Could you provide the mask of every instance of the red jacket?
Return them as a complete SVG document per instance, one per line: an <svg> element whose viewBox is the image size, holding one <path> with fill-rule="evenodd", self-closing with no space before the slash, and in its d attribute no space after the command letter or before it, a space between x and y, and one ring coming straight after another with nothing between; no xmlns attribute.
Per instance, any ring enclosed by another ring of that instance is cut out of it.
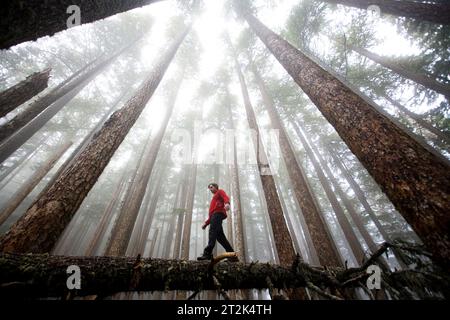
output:
<svg viewBox="0 0 450 320"><path fill-rule="evenodd" d="M228 195L226 194L224 190L220 189L213 195L210 205L208 218L205 222L205 225L209 225L212 214L216 212L219 212L223 214L227 217L226 211L224 207L225 205L230 203L230 199Z"/></svg>

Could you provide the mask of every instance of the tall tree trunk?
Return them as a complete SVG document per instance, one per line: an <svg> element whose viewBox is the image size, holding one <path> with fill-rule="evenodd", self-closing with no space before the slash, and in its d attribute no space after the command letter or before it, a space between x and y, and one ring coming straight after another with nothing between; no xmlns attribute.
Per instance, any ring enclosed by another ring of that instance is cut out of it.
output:
<svg viewBox="0 0 450 320"><path fill-rule="evenodd" d="M308 228L321 265L341 265L339 254L327 225L323 218L319 207L310 187L303 169L298 163L284 126L278 114L272 99L261 76L253 64L251 66L257 84L260 91L271 121L272 127L278 131L281 151L286 164L288 174L293 187L293 190Z"/></svg>
<svg viewBox="0 0 450 320"><path fill-rule="evenodd" d="M311 144L311 148L316 155L321 165L342 202L350 215L351 219L347 219L353 221L356 227L366 243L368 247L371 254L375 253L378 247L373 240L367 229L356 210L348 197L331 171L327 163L322 156L318 148ZM384 257L380 257L380 262L387 271L389 269L389 265L387 261ZM361 255L361 260L357 261L360 265L369 258L363 251ZM358 246L363 250L361 245Z"/></svg>
<svg viewBox="0 0 450 320"><path fill-rule="evenodd" d="M130 193L126 197L123 208L115 224L110 242L107 250L106 255L111 256L118 256L125 255L138 214L141 207L142 201L146 192L148 183L165 133L175 105L176 99L182 80L182 75L178 81L170 98L168 103L168 107L159 131L152 141L150 148L145 153L142 169L139 169L140 173L139 177Z"/></svg>
<svg viewBox="0 0 450 320"><path fill-rule="evenodd" d="M281 265L288 265L292 263L296 255L293 245L291 236L287 227L273 177L268 163L268 159L262 142L254 111L249 98L248 90L235 53L234 54L235 68L238 75L242 95L243 95L245 109L249 128L256 133L256 141L253 141L257 160L258 170L264 192L265 198L267 204L270 221L273 231L275 245Z"/></svg>
<svg viewBox="0 0 450 320"><path fill-rule="evenodd" d="M1 92L0 93L0 118L6 116L10 112L42 91L48 86L48 82L50 74L51 68L44 69L45 70L31 74L26 79L7 89Z"/></svg>
<svg viewBox="0 0 450 320"><path fill-rule="evenodd" d="M365 211L369 216L374 223L383 238L385 242L392 242L391 238L388 234L369 204L363 190L361 189L359 185L354 179L349 171L342 162L339 158L337 154L335 149L328 145L326 147L328 152L332 157L334 162L344 176L354 192L358 199L364 207ZM402 268L406 269L406 264L395 248L393 248L393 252L397 260Z"/></svg>
<svg viewBox="0 0 450 320"><path fill-rule="evenodd" d="M386 94L381 95L399 110L399 111L408 116L412 119L422 127L426 129L432 133L438 138L450 145L450 134L446 132L444 132L433 126L432 124L425 120L419 115L411 111L397 101L393 99Z"/></svg>
<svg viewBox="0 0 450 320"><path fill-rule="evenodd" d="M4 4L0 16L0 24L2 31L0 35L0 49L5 49L23 42L34 40L44 36L51 36L57 32L68 29L68 23L72 21L73 12L67 13L68 7L75 5L79 7L82 24L90 23L113 15L156 2L161 0L134 0L120 1L98 0L94 1L86 0L52 0L48 1L32 0L27 1L11 0Z"/></svg>
<svg viewBox="0 0 450 320"><path fill-rule="evenodd" d="M114 110L125 94L122 94L113 104L109 111L103 116L91 132L84 137L77 147L59 168L47 184L43 190L39 193L38 198L49 189L51 185L53 185L56 180L65 168L70 165L77 155L80 154L92 139L95 134L99 131L106 120L110 117Z"/></svg>
<svg viewBox="0 0 450 320"><path fill-rule="evenodd" d="M196 183L197 175L197 166L198 168L197 159L197 153L195 149L194 153L194 157L193 162L190 166L191 166L191 173L189 179L189 183L187 199L185 216L183 230L183 240L181 246L181 259L185 260L189 260L190 243L190 239L192 220L195 192Z"/></svg>
<svg viewBox="0 0 450 320"><path fill-rule="evenodd" d="M63 86L54 93L50 93L41 100L36 101L36 104L31 104L25 112L17 116L0 128L0 137L1 141L0 150L0 162L4 161L16 150L39 130L86 86L92 80L114 61L115 58L135 44L134 40L131 44L125 47L108 58L97 64L91 69L67 84ZM48 102L53 102L48 106Z"/></svg>
<svg viewBox="0 0 450 320"><path fill-rule="evenodd" d="M240 261L245 262L249 261L246 252L247 248L245 240L242 211L241 200L240 184L239 177L239 170L237 158L237 148L235 139L233 139L233 163L231 166L231 190L233 205L234 222L235 234L235 244L234 248ZM228 112L229 124L234 133L235 132L234 119L233 120L231 105L228 105ZM226 92L228 98L229 92L227 87Z"/></svg>
<svg viewBox="0 0 450 320"><path fill-rule="evenodd" d="M358 265L363 261L364 255L364 251L361 246L357 237L344 212L323 171L320 165L316 159L312 149L309 145L307 139L302 132L299 127L295 126L296 131L306 152L312 163L317 175L334 211L337 218L338 222L349 245L351 250L355 257Z"/></svg>
<svg viewBox="0 0 450 320"><path fill-rule="evenodd" d="M154 218L157 205L159 198L161 194L161 188L157 188L154 193L150 200L149 205L146 211L147 211L146 218L144 222L144 227L138 241L136 248L135 254L145 254L145 250L148 240L149 232ZM162 174L159 182L162 182ZM149 251L152 253L154 250ZM155 238L156 241L156 235ZM152 244L153 246L153 241Z"/></svg>
<svg viewBox="0 0 450 320"><path fill-rule="evenodd" d="M156 64L153 70L134 95L124 106L113 114L94 138L84 150L61 175L52 187L33 204L24 215L0 241L0 251L9 252L49 252L53 247L59 236L70 221L89 191L93 186L126 135L139 116L156 89L179 46L189 30L188 27L181 35L176 38L165 53Z"/></svg>
<svg viewBox="0 0 450 320"><path fill-rule="evenodd" d="M156 191L152 192L149 191L144 197L141 206L140 213L137 218L130 239L126 253L127 256L136 256L139 254L143 255L143 251L139 251L141 241L144 237L144 231L147 238L153 217L148 216L148 210L150 206L150 202L156 194ZM162 172L158 172L158 178L155 185L157 186L161 184L162 178ZM146 239L142 241L146 241Z"/></svg>
<svg viewBox="0 0 450 320"><path fill-rule="evenodd" d="M33 157L41 148L43 146L44 146L49 139L49 137L42 137L36 145L38 146L33 149L30 148L30 149L27 154L26 154L19 159L15 164L7 169L1 176L0 190L2 190L16 175ZM5 178L8 177L8 179ZM10 175L9 177L7 176Z"/></svg>
<svg viewBox="0 0 450 320"><path fill-rule="evenodd" d="M450 169L447 161L428 150L409 136L362 98L347 87L340 81L287 42L266 27L252 15L247 14L245 17L249 24L297 83L311 99L349 147L378 183L394 205L412 227L432 253L437 261L446 266L450 265L450 215L448 215L450 187Z"/></svg>
<svg viewBox="0 0 450 320"><path fill-rule="evenodd" d="M76 87L72 85L68 85L75 83L75 78L86 78L79 76L99 59L98 57L73 74L65 80L60 83L46 94L27 105L23 111L18 114L12 119L0 127L0 141L2 142L26 125L48 107Z"/></svg>
<svg viewBox="0 0 450 320"><path fill-rule="evenodd" d="M367 10L371 5L378 6L383 13L415 19L419 21L426 21L439 24L450 24L450 5L447 3L424 3L412 1L382 0L322 0L334 4L340 4Z"/></svg>
<svg viewBox="0 0 450 320"><path fill-rule="evenodd" d="M184 175L182 183L181 195L179 203L177 208L178 212L177 228L174 246L173 257L175 259L179 259L180 255L181 239L182 239L183 225L184 218L186 211L187 188L188 178L190 173L185 164L184 167Z"/></svg>
<svg viewBox="0 0 450 320"><path fill-rule="evenodd" d="M85 253L86 256L91 256L95 255L101 244L101 242L104 237L109 224L113 218L114 210L117 204L120 200L122 194L125 189L126 185L126 177L125 170L109 202L102 215L102 217L94 233L94 236L91 240Z"/></svg>
<svg viewBox="0 0 450 320"><path fill-rule="evenodd" d="M154 185L159 187L153 190L153 193L148 194L147 200L143 204L143 217L142 226L138 226L137 230L135 230L136 234L136 237L134 246L131 246L130 253L133 257L139 254L143 255L145 253L145 249L148 239L149 233L155 214L158 202L160 195L164 193L164 187L162 182L165 177L165 173L168 167L169 166L163 165L159 170L157 174L157 179ZM161 164L165 164L170 153L168 149L164 151L161 151L163 155L159 161Z"/></svg>
<svg viewBox="0 0 450 320"><path fill-rule="evenodd" d="M229 213L227 220L227 238L233 248L235 247L234 234L233 230L234 218L232 212ZM230 194L232 189L230 176L231 178L231 170L230 166L226 165L225 166L226 170L226 174L225 178L227 182L227 189Z"/></svg>
<svg viewBox="0 0 450 320"><path fill-rule="evenodd" d="M431 89L445 96L447 99L450 98L450 85L439 82L429 76L425 74L419 73L414 72L405 68L394 61L391 61L389 58L383 57L379 55L362 48L350 45L348 45L349 49L354 51L387 68L405 78L422 85L427 88Z"/></svg>
<svg viewBox="0 0 450 320"><path fill-rule="evenodd" d="M64 143L61 147L57 149L53 156L50 158L33 173L31 177L28 178L26 183L12 195L7 205L0 213L0 225L8 219L8 218L20 204L28 195L39 183L52 168L55 164L67 150L72 144L72 142L67 142L69 143Z"/></svg>
<svg viewBox="0 0 450 320"><path fill-rule="evenodd" d="M149 249L149 253L148 256L150 257L154 257L155 255L155 246L157 239L159 231L159 229L156 229L151 240L151 244Z"/></svg>

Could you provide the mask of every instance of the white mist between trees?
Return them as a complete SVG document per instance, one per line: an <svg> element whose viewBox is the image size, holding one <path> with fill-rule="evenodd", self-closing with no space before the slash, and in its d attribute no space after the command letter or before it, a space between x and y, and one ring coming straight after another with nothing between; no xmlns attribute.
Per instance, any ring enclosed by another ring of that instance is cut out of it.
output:
<svg viewBox="0 0 450 320"><path fill-rule="evenodd" d="M196 120L193 131L182 128L176 128L172 131L171 140L176 143L171 153L171 158L174 163L189 164L193 163L210 164L234 164L234 145L238 142L237 155L237 163L240 167L247 165L257 165L258 162L264 166L270 165L272 173L278 172L280 161L280 154L279 133L277 129L262 130L260 136L255 130L249 129L240 130L228 129L222 130L213 127L207 128L200 122ZM256 158L254 145L258 145L258 158ZM264 148L259 147L263 144L261 135L267 137L264 142ZM268 160L263 153L263 149L266 149ZM270 174L270 170L261 172L263 174Z"/></svg>

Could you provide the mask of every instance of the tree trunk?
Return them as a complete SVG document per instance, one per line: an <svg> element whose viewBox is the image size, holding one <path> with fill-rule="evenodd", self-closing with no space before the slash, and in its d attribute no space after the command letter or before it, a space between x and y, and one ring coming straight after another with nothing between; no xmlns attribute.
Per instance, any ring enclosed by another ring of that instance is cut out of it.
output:
<svg viewBox="0 0 450 320"><path fill-rule="evenodd" d="M50 158L33 173L32 176L27 179L27 182L12 195L6 206L0 213L0 225L5 222L8 218L21 203L38 184L53 167L55 164L62 156L72 144L72 142L67 142L69 143L64 143L61 147L57 149L53 156Z"/></svg>
<svg viewBox="0 0 450 320"><path fill-rule="evenodd" d="M425 3L409 1L385 0L322 0L334 4L340 4L367 10L371 6L378 6L382 13L410 18L420 21L426 21L438 24L450 24L450 5L447 3Z"/></svg>
<svg viewBox="0 0 450 320"><path fill-rule="evenodd" d="M397 101L393 99L386 94L381 95L399 110L399 111L408 116L412 119L422 127L434 134L437 138L442 140L446 143L450 145L450 137L449 133L445 132L442 131L432 125L432 124L425 120L419 115L411 111Z"/></svg>
<svg viewBox="0 0 450 320"><path fill-rule="evenodd" d="M69 92L71 91L67 89L69 84L74 82L76 78L98 60L98 58L89 63L62 82L57 85L57 86L41 97L27 105L23 111L18 114L12 119L0 127L0 141L5 141L9 137L19 130L32 120L48 107ZM74 85L69 88L74 89Z"/></svg>
<svg viewBox="0 0 450 320"><path fill-rule="evenodd" d="M67 169L62 173L53 186L32 205L25 214L0 241L0 251L7 252L49 252L53 247L59 236L70 221L89 191L93 186L124 138L139 116L156 89L179 46L189 30L188 27L180 36L176 38L164 55L162 55L152 71L133 97L120 109L112 115L89 144Z"/></svg>
<svg viewBox="0 0 450 320"><path fill-rule="evenodd" d="M262 143L255 115L250 100L247 87L236 56L234 56L235 64L235 68L239 79L241 90L243 96L247 119L250 129L256 133L256 141L253 141L255 150L255 154L257 158L258 169L268 209L269 216L273 231L275 245L281 265L288 265L292 263L296 255L293 245L291 236L289 233L278 196L275 183L269 166L266 152Z"/></svg>
<svg viewBox="0 0 450 320"><path fill-rule="evenodd" d="M94 67L72 81L55 90L33 103L22 113L17 116L0 128L0 137L1 141L0 150L0 162L4 161L16 150L39 130L86 86L92 80L108 66L113 62L115 58L135 44L136 41L133 42L108 58L97 64Z"/></svg>
<svg viewBox="0 0 450 320"><path fill-rule="evenodd" d="M172 246L172 244L174 233L174 229L176 221L176 216L173 211L171 217L169 217L169 225L167 234L166 234L163 253L164 258L169 259Z"/></svg>
<svg viewBox="0 0 450 320"><path fill-rule="evenodd" d="M254 74L256 82L260 91L271 121L272 127L278 131L281 151L286 164L288 174L293 187L293 190L305 220L321 265L341 265L339 254L327 225L322 216L320 209L312 192L303 169L298 163L285 129L278 114L273 101L262 78L254 65L252 64L252 70Z"/></svg>
<svg viewBox="0 0 450 320"><path fill-rule="evenodd" d="M156 229L151 240L151 244L149 249L149 253L148 256L150 257L154 257L155 255L155 246L159 231L159 229Z"/></svg>
<svg viewBox="0 0 450 320"><path fill-rule="evenodd" d="M135 254L144 254L146 245L148 240L149 233L155 214L158 201L161 194L162 188L161 184L165 171L163 170L159 177L156 185L161 186L156 189L153 194L146 208L146 216L144 222L144 227L138 239L138 244L136 247L137 251L134 251Z"/></svg>
<svg viewBox="0 0 450 320"><path fill-rule="evenodd" d="M114 192L110 200L101 217L101 219L94 233L94 236L91 240L85 253L86 256L94 256L99 248L102 240L105 235L107 228L113 217L114 209L119 201L124 190L126 186L127 177L126 176L126 171L125 169Z"/></svg>
<svg viewBox="0 0 450 320"><path fill-rule="evenodd" d="M381 187L394 205L412 227L428 248L434 254L435 260L446 266L450 266L450 215L448 215L450 187L450 169L447 161L428 150L409 136L362 98L291 45L270 30L254 17L246 14L248 23L275 56L333 126L341 137Z"/></svg>
<svg viewBox="0 0 450 320"><path fill-rule="evenodd" d="M256 262L249 264L220 262L213 266L209 262L157 259L145 259L121 257L84 257L1 253L0 258L0 293L2 298L63 297L68 295L67 281L68 277L67 268L73 264L81 269L81 288L72 293L78 296L97 295L104 297L119 292L141 291L188 290L196 291L217 289L213 279L214 275L223 290L238 289L264 289L268 287L269 280L273 288L283 289L287 288L314 287L324 294L324 288L354 288L365 282L369 276L366 272L366 268L335 268L331 269L316 267L300 262L293 266L284 266ZM422 280L416 276L412 284L407 281L412 278L411 273L399 271L383 275L383 280L395 286L397 290L403 291L402 286L421 285L428 282L431 290L448 290L448 280L432 281L436 274L432 274ZM386 246L377 251L378 256L385 252ZM327 298L339 299L328 294ZM405 299L398 295L394 299Z"/></svg>
<svg viewBox="0 0 450 320"><path fill-rule="evenodd" d="M32 151L26 154L20 159L11 167L6 170L2 175L1 177L0 190L2 190L22 169L34 156L49 139L48 137L42 137L36 145L37 145L37 147L33 149L30 150ZM10 175L10 177L7 176ZM8 179L5 178L8 177Z"/></svg>
<svg viewBox="0 0 450 320"><path fill-rule="evenodd" d="M346 179L350 186L351 186L357 197L363 206L366 212L374 223L383 238L385 242L392 242L391 238L385 230L385 229L381 224L378 218L372 209L363 191L358 184L354 179L348 170L339 158L335 149L328 145L326 147L328 152L332 157L334 162L337 166ZM393 249L393 252L397 260L402 268L406 268L406 265L401 257L397 252L397 250Z"/></svg>
<svg viewBox="0 0 450 320"><path fill-rule="evenodd" d="M182 183L181 194L180 200L177 208L178 212L177 228L174 246L173 257L174 259L178 259L180 255L180 250L183 228L183 224L184 218L186 211L187 186L189 175L189 171L186 167L188 166L183 166L184 170L184 175Z"/></svg>
<svg viewBox="0 0 450 320"><path fill-rule="evenodd" d="M127 250L125 256L135 256L138 254L143 254L143 251L138 251L140 244L141 238L144 238L144 229L146 232L146 236L148 236L148 232L151 226L147 224L152 222L153 217L149 218L148 212L149 204L156 192L148 192L144 197L141 206L140 213L137 218L136 222L131 235ZM158 172L159 177L155 185L159 186L162 180L161 174ZM123 206L120 208L123 209Z"/></svg>
<svg viewBox="0 0 450 320"><path fill-rule="evenodd" d="M2 252L0 262L0 275L1 291L2 295L15 284L27 287L22 293L26 296L41 296L46 297L63 296L67 294L66 280L68 276L66 270L69 265L78 265L81 270L81 289L76 291L79 296L94 294L108 295L121 291L160 291L165 289L166 281L170 290L216 290L209 271L209 262L159 259L141 259L138 265L136 258L116 257L88 257L6 254ZM305 286L305 280L301 273L294 272L288 267L262 263L254 263L247 265L240 263L219 263L214 274L220 282L223 289L246 289L255 288L262 289L267 287L266 279L270 278L274 288ZM311 274L316 283L327 283L328 279L317 274ZM23 273L23 266L28 266L27 273ZM166 276L160 276L164 272Z"/></svg>
<svg viewBox="0 0 450 320"><path fill-rule="evenodd" d="M417 73L409 70L403 67L397 63L385 57L378 55L363 48L356 47L348 44L349 49L354 51L387 68L403 77L421 85L425 87L433 90L443 95L448 99L450 96L450 85L439 82L429 76L425 74Z"/></svg>
<svg viewBox="0 0 450 320"><path fill-rule="evenodd" d="M302 144L312 163L317 175L334 211L339 224L354 256L356 259L358 266L363 261L364 255L364 251L361 246L358 239L343 210L322 169L320 165L316 159L314 154L306 138L301 131L299 127L295 126L296 132L300 139Z"/></svg>
<svg viewBox="0 0 450 320"><path fill-rule="evenodd" d="M156 2L161 0L135 0L119 1L99 0L95 1L85 0L51 0L47 1L33 0L25 1L15 0L11 0L4 4L0 16L2 33L0 35L0 49L5 49L23 42L34 40L44 36L51 36L60 31L68 29L68 23L72 22L73 11L67 13L68 7L75 5L79 7L82 24L90 23L113 15Z"/></svg>
<svg viewBox="0 0 450 320"><path fill-rule="evenodd" d="M106 120L110 117L117 105L125 95L123 94L115 101L109 111L103 116L90 133L86 135L76 148L59 168L44 188L37 197L38 198L48 190L54 183L64 169L70 165L78 154L80 154L92 139L95 134L99 131Z"/></svg>
<svg viewBox="0 0 450 320"><path fill-rule="evenodd" d="M197 153L195 149L193 162L191 165L191 175L190 173L188 192L186 205L186 209L183 230L183 240L181 246L181 259L185 260L189 260L190 240L191 228L192 222L192 218L194 202L195 191L197 175L197 168L198 166L196 157Z"/></svg>
<svg viewBox="0 0 450 320"><path fill-rule="evenodd" d="M30 75L24 80L13 86L1 92L0 93L0 118L6 116L10 112L42 91L48 86L48 82L51 69L49 68L42 71L34 73Z"/></svg>
<svg viewBox="0 0 450 320"><path fill-rule="evenodd" d="M227 239L229 239L229 241L232 247L235 248L234 234L233 230L234 218L232 212L228 212L231 213L228 215L227 222ZM229 190L230 194L232 189L230 176L231 178L231 170L230 166L226 165L225 164L226 169L226 173L225 177L224 177L227 183L227 190Z"/></svg>
<svg viewBox="0 0 450 320"><path fill-rule="evenodd" d="M106 255L111 256L118 256L125 255L137 217L141 207L142 201L146 192L148 183L166 130L175 105L176 99L182 80L182 76L178 79L178 83L174 86L174 90L168 103L168 107L159 131L152 141L150 147L146 152L142 164L142 168L138 169L140 173L137 181L130 193L127 194L122 210L116 222L112 233L112 237L109 243Z"/></svg>

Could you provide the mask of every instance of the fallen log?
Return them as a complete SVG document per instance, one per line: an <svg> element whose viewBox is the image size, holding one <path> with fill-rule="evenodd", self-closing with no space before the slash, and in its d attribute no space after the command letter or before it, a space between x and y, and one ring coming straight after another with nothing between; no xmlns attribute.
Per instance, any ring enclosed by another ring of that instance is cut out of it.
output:
<svg viewBox="0 0 450 320"><path fill-rule="evenodd" d="M146 259L126 257L91 257L59 256L44 254L26 254L0 253L0 296L8 298L15 297L23 298L54 297L81 296L94 295L105 297L118 292L184 290L199 292L203 290L219 290L223 296L228 289L286 289L306 287L328 299L341 299L328 293L327 289L341 289L365 286L368 275L366 266L376 263L376 259L392 245L384 243L377 252L360 268L345 268L313 267L301 261L298 256L291 267L256 262L246 263L221 261L217 258L211 261L188 261L184 260ZM404 299L409 298L404 291L394 289L413 283L417 276L417 271L411 270L392 271L383 271L383 289L392 287L392 298ZM448 291L449 286L448 275L428 274L421 272L420 277L424 282L415 285L432 288L437 283L436 290ZM80 267L80 289L68 290L67 281L71 274L67 272L69 266L74 265Z"/></svg>
<svg viewBox="0 0 450 320"><path fill-rule="evenodd" d="M222 290L236 289L267 288L267 278L269 278L273 287L281 289L286 288L306 287L305 276L318 286L332 286L336 284L331 276L327 276L331 271L306 265L296 270L278 265L258 262L247 264L236 262L214 262L214 269L209 261L203 262L180 260L146 259L139 259L127 257L91 257L57 256L45 254L20 254L0 253L0 292L2 296L17 295L25 297L59 297L67 295L68 290L66 283L69 276L66 269L72 265L79 266L81 273L81 288L76 291L76 295L81 296L96 294L106 296L117 292L138 291L187 290L191 291L212 290L217 289L217 280ZM346 271L336 269L335 272Z"/></svg>

